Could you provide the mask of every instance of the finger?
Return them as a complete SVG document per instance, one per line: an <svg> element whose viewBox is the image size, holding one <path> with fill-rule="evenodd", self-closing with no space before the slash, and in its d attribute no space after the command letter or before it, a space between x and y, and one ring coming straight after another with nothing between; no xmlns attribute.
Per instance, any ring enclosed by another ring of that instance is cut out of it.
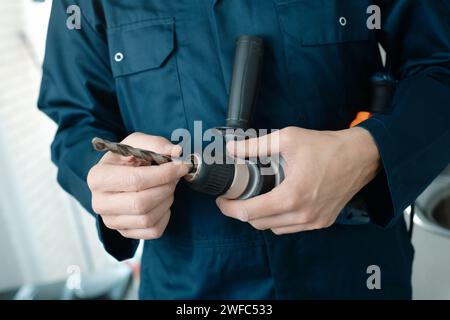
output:
<svg viewBox="0 0 450 320"><path fill-rule="evenodd" d="M163 234L169 222L171 213L169 211L164 214L162 218L157 224L157 225L151 228L143 229L135 229L119 230L121 235L127 238L141 240L151 240L160 238Z"/></svg>
<svg viewBox="0 0 450 320"><path fill-rule="evenodd" d="M274 132L257 138L253 138L245 140L239 141L231 141L227 143L227 148L228 152L236 157L242 158L262 156L269 156L273 154L278 154L280 151L279 139L280 137L279 130Z"/></svg>
<svg viewBox="0 0 450 320"><path fill-rule="evenodd" d="M289 226L288 227L274 228L273 227L272 232L277 235L291 234L300 232L317 230L324 229L328 228L334 224L332 223L322 222L316 223L318 222L314 223L304 224Z"/></svg>
<svg viewBox="0 0 450 320"><path fill-rule="evenodd" d="M174 182L187 174L190 170L190 166L181 162L171 162L157 166L144 166L136 167L122 166L107 164L103 164L94 166L89 173L88 178L88 182L89 188L93 191L116 192L139 191Z"/></svg>
<svg viewBox="0 0 450 320"><path fill-rule="evenodd" d="M134 133L126 138L120 143L126 144L136 148L153 151L158 153L171 156L175 158L181 156L182 149L180 146L172 144L171 142L163 137L147 135L142 133ZM104 163L126 165L142 165L144 162L133 157L125 157L115 153L111 152L107 152L100 161L100 163Z"/></svg>
<svg viewBox="0 0 450 320"><path fill-rule="evenodd" d="M277 235L281 235L297 233L307 231L315 230L314 226L312 225L295 225L293 226L277 228L273 228L272 231L273 233Z"/></svg>
<svg viewBox="0 0 450 320"><path fill-rule="evenodd" d="M107 216L103 215L102 219L105 225L109 228L114 230L135 229L144 229L151 228L157 225L164 215L169 211L171 206L173 202L173 198L168 198L157 206L151 211L144 215L121 215Z"/></svg>
<svg viewBox="0 0 450 320"><path fill-rule="evenodd" d="M109 151L109 152L105 153L103 157L100 159L99 163L104 164L124 165L125 166L137 166L140 162L136 159L133 157L125 157L123 156Z"/></svg>
<svg viewBox="0 0 450 320"><path fill-rule="evenodd" d="M133 147L156 152L162 154L174 156L178 157L181 153L181 146L175 145L167 139L163 137L159 136L148 135L143 133L136 132L124 139L121 143L129 145Z"/></svg>
<svg viewBox="0 0 450 320"><path fill-rule="evenodd" d="M256 219L279 214L291 211L290 208L290 202L284 201L285 195L284 188L280 185L271 191L265 194L246 200L229 200L221 197L216 200L216 202L222 213L228 216L245 222Z"/></svg>
<svg viewBox="0 0 450 320"><path fill-rule="evenodd" d="M148 213L165 200L173 196L173 193L176 187L176 183L172 183L136 192L101 193L94 193L92 197L92 207L97 214L106 215L142 215Z"/></svg>
<svg viewBox="0 0 450 320"><path fill-rule="evenodd" d="M266 230L270 229L287 227L300 225L304 225L310 223L308 217L298 212L283 213L285 214L274 215L267 217L251 220L250 223L253 227L259 230Z"/></svg>

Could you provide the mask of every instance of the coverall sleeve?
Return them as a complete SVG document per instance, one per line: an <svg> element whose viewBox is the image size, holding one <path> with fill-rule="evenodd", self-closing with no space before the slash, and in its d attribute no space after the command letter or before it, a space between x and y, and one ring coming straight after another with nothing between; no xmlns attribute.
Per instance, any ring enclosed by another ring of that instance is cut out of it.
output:
<svg viewBox="0 0 450 320"><path fill-rule="evenodd" d="M385 49L390 60L394 76L400 81L389 112L382 115L377 115L359 125L367 129L373 136L382 158L383 172L363 190L366 198L369 214L373 222L384 227L391 225L450 162L450 0L378 0L382 16L382 29L378 35L378 40Z"/></svg>
<svg viewBox="0 0 450 320"><path fill-rule="evenodd" d="M52 159L58 168L58 181L63 188L77 199L86 209L97 217L97 227L100 238L107 252L119 260L132 258L139 242L122 237L118 232L106 228L101 219L94 214L91 204L91 194L86 182L87 174L91 167L97 163L102 155L93 150L90 143L93 137L98 136L114 141L122 139L126 134L121 118L116 97L114 81L110 70L107 45L98 15L94 13L94 1L75 1L58 0L53 3L47 38L46 54L43 69L43 75L38 105L40 109L56 122L58 129L52 145ZM66 25L66 21L69 16L65 10L75 3L81 8L81 29L70 30Z"/></svg>

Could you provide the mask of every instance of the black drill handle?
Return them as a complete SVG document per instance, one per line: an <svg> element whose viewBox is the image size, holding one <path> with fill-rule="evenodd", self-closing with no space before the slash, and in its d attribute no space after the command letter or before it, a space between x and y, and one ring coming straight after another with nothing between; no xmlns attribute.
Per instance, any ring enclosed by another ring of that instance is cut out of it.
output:
<svg viewBox="0 0 450 320"><path fill-rule="evenodd" d="M228 108L228 115L226 121L226 127L248 129L250 118L257 100L257 97L260 81L264 49L264 44L262 39L254 36L245 36L238 37L231 83Z"/></svg>

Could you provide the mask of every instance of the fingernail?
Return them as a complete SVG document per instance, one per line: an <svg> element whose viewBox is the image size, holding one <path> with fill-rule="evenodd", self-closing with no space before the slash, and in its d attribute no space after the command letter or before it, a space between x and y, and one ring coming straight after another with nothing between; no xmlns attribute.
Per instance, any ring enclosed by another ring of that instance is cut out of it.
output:
<svg viewBox="0 0 450 320"><path fill-rule="evenodd" d="M178 145L176 145L172 147L172 156L179 157L181 155L182 151L182 147Z"/></svg>
<svg viewBox="0 0 450 320"><path fill-rule="evenodd" d="M178 172L180 175L184 175L188 173L190 169L189 170L189 166L185 163L177 160L178 161L174 161L174 163L178 168L177 167Z"/></svg>
<svg viewBox="0 0 450 320"><path fill-rule="evenodd" d="M166 145L164 148L164 153L171 156L172 157L178 157L181 153L181 147L177 145Z"/></svg>

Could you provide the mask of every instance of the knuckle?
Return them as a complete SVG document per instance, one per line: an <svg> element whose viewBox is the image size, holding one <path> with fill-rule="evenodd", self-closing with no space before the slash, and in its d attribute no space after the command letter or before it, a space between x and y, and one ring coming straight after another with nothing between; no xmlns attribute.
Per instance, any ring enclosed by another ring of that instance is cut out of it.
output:
<svg viewBox="0 0 450 320"><path fill-rule="evenodd" d="M332 227L335 223L335 220L331 221L329 221L326 225L325 227L328 228Z"/></svg>
<svg viewBox="0 0 450 320"><path fill-rule="evenodd" d="M330 227L335 223L328 221L322 221L318 223L314 226L317 229L325 229Z"/></svg>
<svg viewBox="0 0 450 320"><path fill-rule="evenodd" d="M295 214L297 213L289 215L286 219L289 225L302 224L303 222L303 218L301 214Z"/></svg>
<svg viewBox="0 0 450 320"><path fill-rule="evenodd" d="M272 229L272 231L275 235L280 236L278 235L283 235L284 233L279 229Z"/></svg>
<svg viewBox="0 0 450 320"><path fill-rule="evenodd" d="M260 223L251 222L250 224L254 227L252 228L254 228L258 230L263 231L268 229L268 227Z"/></svg>
<svg viewBox="0 0 450 320"><path fill-rule="evenodd" d="M131 186L135 191L140 191L143 185L143 178L139 171L140 170L135 170L130 174L128 175L127 180L127 184Z"/></svg>
<svg viewBox="0 0 450 320"><path fill-rule="evenodd" d="M167 200L167 205L168 209L167 207L168 210L172 205L174 202L174 196L172 193Z"/></svg>
<svg viewBox="0 0 450 320"><path fill-rule="evenodd" d="M295 129L294 127L289 127L282 129L280 132L280 142L285 145L292 145L290 144L294 142L293 134Z"/></svg>
<svg viewBox="0 0 450 320"><path fill-rule="evenodd" d="M220 208L221 211L224 216L228 217L232 217L232 216L229 210L225 208Z"/></svg>
<svg viewBox="0 0 450 320"><path fill-rule="evenodd" d="M156 227L151 229L150 230L150 235L151 239L157 239L161 238L163 234L165 229L161 227Z"/></svg>
<svg viewBox="0 0 450 320"><path fill-rule="evenodd" d="M317 220L318 216L317 211L316 211L313 209L307 209L309 210L305 210L305 217L309 220L307 221L312 221Z"/></svg>
<svg viewBox="0 0 450 320"><path fill-rule="evenodd" d="M281 133L288 135L292 134L293 128L292 126L288 126L290 127L285 127L285 128L281 130Z"/></svg>
<svg viewBox="0 0 450 320"><path fill-rule="evenodd" d="M301 219L300 217L301 224L307 224L312 222L313 221L313 217L310 211L305 211L300 214Z"/></svg>
<svg viewBox="0 0 450 320"><path fill-rule="evenodd" d="M307 229L311 231L314 230L318 230L326 228L324 227L326 226L322 223L317 223L313 224Z"/></svg>
<svg viewBox="0 0 450 320"><path fill-rule="evenodd" d="M229 217L234 219L238 219L239 217L240 210L236 208L232 207L228 207L230 208L226 208L224 214Z"/></svg>
<svg viewBox="0 0 450 320"><path fill-rule="evenodd" d="M160 183L163 184L168 184L177 178L177 175L176 177L177 172L175 168L173 167L168 167L166 171L162 172L160 179L161 179ZM169 187L172 188L172 186Z"/></svg>
<svg viewBox="0 0 450 320"><path fill-rule="evenodd" d="M162 186L162 187L155 190L156 192L152 195L151 199L156 203L156 202L162 204L168 203L170 207L171 206L174 200L174 194L170 186L166 185Z"/></svg>
<svg viewBox="0 0 450 320"><path fill-rule="evenodd" d="M311 222L311 216L308 211L301 211L296 214L296 224L306 224L310 222Z"/></svg>
<svg viewBox="0 0 450 320"><path fill-rule="evenodd" d="M284 208L289 211L291 211L295 210L299 206L299 202L300 202L298 197L292 196L291 197L287 197L284 202Z"/></svg>
<svg viewBox="0 0 450 320"><path fill-rule="evenodd" d="M169 173L165 170L161 170L156 177L155 182L159 185L167 185L170 180L169 177ZM167 188L168 190L168 187Z"/></svg>
<svg viewBox="0 0 450 320"><path fill-rule="evenodd" d="M305 225L306 224L310 222L310 217L308 215L304 214L299 214L299 216L296 222L297 222L297 224Z"/></svg>
<svg viewBox="0 0 450 320"><path fill-rule="evenodd" d="M121 235L126 238L130 238L130 232L127 230L118 230Z"/></svg>
<svg viewBox="0 0 450 320"><path fill-rule="evenodd" d="M221 209L222 214L228 217L231 217L231 219L234 215L234 211L235 211L232 206L231 206L227 203L222 203L219 207L220 211Z"/></svg>
<svg viewBox="0 0 450 320"><path fill-rule="evenodd" d="M142 216L142 228L150 228L154 226L156 222L154 216L152 214L149 214Z"/></svg>
<svg viewBox="0 0 450 320"><path fill-rule="evenodd" d="M93 193L91 203L93 211L97 214L101 214L103 211L103 205L102 201L99 201L98 197L95 193L94 195Z"/></svg>
<svg viewBox="0 0 450 320"><path fill-rule="evenodd" d="M96 165L89 170L86 181L90 190L95 190L97 187L98 180L97 175L98 166Z"/></svg>
<svg viewBox="0 0 450 320"><path fill-rule="evenodd" d="M122 142L123 143L127 143L131 142L135 140L143 135L143 133L139 132L135 132L133 133L132 133L125 138Z"/></svg>
<svg viewBox="0 0 450 320"><path fill-rule="evenodd" d="M164 194L165 195L173 195L173 194L175 191L175 184L167 184L163 187L162 191Z"/></svg>
<svg viewBox="0 0 450 320"><path fill-rule="evenodd" d="M146 202L143 198L136 194L133 198L132 203L132 210L135 214L142 215L146 213Z"/></svg>
<svg viewBox="0 0 450 320"><path fill-rule="evenodd" d="M155 143L163 147L168 147L173 145L169 140L164 137L160 136L152 136L153 139Z"/></svg>
<svg viewBox="0 0 450 320"><path fill-rule="evenodd" d="M115 229L115 226L111 219L104 219L103 217L103 222L106 227L113 230Z"/></svg>

